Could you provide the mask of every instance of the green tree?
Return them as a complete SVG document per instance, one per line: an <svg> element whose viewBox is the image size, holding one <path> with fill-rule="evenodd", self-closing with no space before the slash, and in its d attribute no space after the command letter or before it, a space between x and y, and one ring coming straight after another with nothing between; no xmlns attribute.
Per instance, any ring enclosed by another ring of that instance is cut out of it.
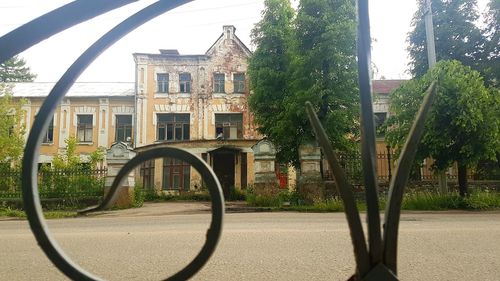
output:
<svg viewBox="0 0 500 281"><path fill-rule="evenodd" d="M420 162L427 157L434 159L434 169L441 171L451 166L456 161L458 165L460 194L464 197L467 193L467 168L474 167L479 160L486 159L495 160L496 153L500 150L500 100L498 90L487 89L479 72L473 70L457 61L439 61L433 69L420 78L414 79L404 83L390 96L390 111L395 114L388 119L388 130L386 134L386 141L398 151L402 148L406 136L423 98L422 94L432 81L438 80L438 91L430 114L426 123L424 135L418 149L416 161Z"/></svg>
<svg viewBox="0 0 500 281"><path fill-rule="evenodd" d="M463 64L477 70L481 71L480 61L483 56L483 50L485 39L481 31L476 25L479 15L477 8L476 0L456 0L452 1L444 0L432 0L432 10L436 52L437 61L444 60L458 60ZM410 57L410 71L414 77L420 77L426 73L428 69L427 51L424 16L426 10L425 0L419 0L418 9L413 18L412 23L412 28L408 38L409 45L408 50Z"/></svg>
<svg viewBox="0 0 500 281"><path fill-rule="evenodd" d="M76 149L78 144L78 140L75 136L71 136L65 140L66 146L61 152L54 156L52 163L55 169L76 169L81 168L83 163L78 153L76 153ZM100 147L89 155L89 164L91 169L97 168L97 164L104 159L104 148Z"/></svg>
<svg viewBox="0 0 500 281"><path fill-rule="evenodd" d="M491 0L488 4L488 10L485 16L486 24L483 32L486 37L486 41L483 54L482 63L482 67L487 83L498 88L500 81L500 0Z"/></svg>
<svg viewBox="0 0 500 281"><path fill-rule="evenodd" d="M344 150L354 146L351 138L358 116L358 99L355 51L355 39L356 29L354 1L346 0L300 0L296 18L292 22L293 14L289 1L266 1L263 20L254 28L253 39L258 48L250 61L249 72L252 85L253 95L249 102L261 131L276 145L278 160L298 165L298 147L305 141L313 139L312 131L305 112L305 102L310 100L317 109L321 121L336 148Z"/></svg>
<svg viewBox="0 0 500 281"><path fill-rule="evenodd" d="M24 146L24 141L25 127L22 121L25 117L25 113L22 109L22 105L24 104L24 100L17 101L13 100L11 86L4 83L0 83L0 159L0 163L16 163L20 160Z"/></svg>
<svg viewBox="0 0 500 281"><path fill-rule="evenodd" d="M356 49L356 25L355 2L348 0L302 0L299 5L297 17L295 22L296 30L295 34L294 57L292 65L291 86L294 96L288 108L289 115L299 127L301 135L305 138L312 138L311 127L306 118L304 105L305 101L310 101L317 110L318 116L335 148L346 152L354 147L352 139L353 134L358 131L357 125L359 118L359 94L357 82Z"/></svg>
<svg viewBox="0 0 500 281"><path fill-rule="evenodd" d="M288 135L286 128L291 125L283 115L287 101L290 96L289 87L289 71L291 60L291 53L290 48L293 34L292 23L295 13L289 0L265 0L265 8L262 13L262 20L254 28L251 33L252 41L257 47L250 59L248 70L252 94L249 99L249 105L255 116L255 121L259 126L259 131L270 139L279 148L278 157L287 163L290 156L285 148L293 139L296 135Z"/></svg>
<svg viewBox="0 0 500 281"><path fill-rule="evenodd" d="M16 56L0 64L0 82L28 82L33 81L36 76L30 72L30 68L26 66L25 60Z"/></svg>

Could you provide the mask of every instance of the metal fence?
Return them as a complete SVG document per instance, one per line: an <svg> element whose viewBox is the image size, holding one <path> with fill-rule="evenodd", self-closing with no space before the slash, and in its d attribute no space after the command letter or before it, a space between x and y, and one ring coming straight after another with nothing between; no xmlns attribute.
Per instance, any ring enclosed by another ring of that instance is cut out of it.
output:
<svg viewBox="0 0 500 281"><path fill-rule="evenodd" d="M339 161L350 181L356 185L362 185L362 178L361 153L338 153ZM481 161L475 169L471 169L468 174L468 179L474 181L500 181L500 168L499 163L488 161ZM390 151L376 154L377 174L377 179L380 184L388 184L394 171L396 163L394 155ZM410 177L410 184L416 184L420 182L437 182L438 178L432 167L433 162L432 159L427 159L420 165L416 165L412 171ZM446 170L446 176L449 182L456 182L458 178L458 171L456 164ZM327 162L324 158L322 172L324 180L333 181L333 174Z"/></svg>
<svg viewBox="0 0 500 281"><path fill-rule="evenodd" d="M84 167L69 169L45 169L43 168L38 171L38 179L40 198L59 198L74 197L97 196L103 196L105 178L107 174L107 168L91 169ZM21 198L21 170L13 168L0 169L0 198Z"/></svg>

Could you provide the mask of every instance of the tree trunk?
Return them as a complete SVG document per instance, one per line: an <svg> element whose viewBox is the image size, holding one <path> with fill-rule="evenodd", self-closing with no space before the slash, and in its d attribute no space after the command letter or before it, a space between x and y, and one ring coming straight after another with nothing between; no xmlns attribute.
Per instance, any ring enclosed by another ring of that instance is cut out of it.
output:
<svg viewBox="0 0 500 281"><path fill-rule="evenodd" d="M461 197L464 197L468 195L468 191L467 174L467 166L464 164L459 162L458 165L458 176L459 192Z"/></svg>

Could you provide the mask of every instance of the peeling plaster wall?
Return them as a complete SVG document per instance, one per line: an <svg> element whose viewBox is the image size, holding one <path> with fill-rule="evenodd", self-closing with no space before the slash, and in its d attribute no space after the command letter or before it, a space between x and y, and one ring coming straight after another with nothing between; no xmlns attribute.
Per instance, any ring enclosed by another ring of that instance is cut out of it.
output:
<svg viewBox="0 0 500 281"><path fill-rule="evenodd" d="M158 113L190 113L190 141L205 140L209 142L196 142L195 147L191 148L199 156L218 145L209 141L216 139L215 120L215 114L222 113L242 113L242 134L244 140L259 140L263 137L257 132L253 117L248 108L248 98L250 94L247 71L247 62L250 52L241 42L234 33L235 29L231 26L224 26L223 33L204 55L179 55L177 51L166 52L162 49L160 54L134 54L137 72L137 124L144 124L137 128L138 135L136 144L138 148L150 145L158 142L156 121ZM191 93L180 93L179 73L191 73ZM168 93L159 93L157 89L157 73L167 73L169 79L168 86ZM235 94L233 74L245 74L245 91ZM224 93L214 93L214 73L224 74ZM250 149L247 158L247 184L253 184L253 156ZM241 155L237 153L235 169L235 185L241 185ZM162 167L161 161L155 161L155 184L161 187ZM191 174L191 188L199 182L199 175L193 170Z"/></svg>

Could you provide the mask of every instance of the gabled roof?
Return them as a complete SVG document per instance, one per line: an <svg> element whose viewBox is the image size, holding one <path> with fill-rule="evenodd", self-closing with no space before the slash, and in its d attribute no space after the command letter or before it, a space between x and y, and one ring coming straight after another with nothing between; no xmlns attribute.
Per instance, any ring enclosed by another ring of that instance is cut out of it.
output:
<svg viewBox="0 0 500 281"><path fill-rule="evenodd" d="M401 84L408 80L372 80L372 86L374 95L375 94L389 94L395 90L400 87Z"/></svg>
<svg viewBox="0 0 500 281"><path fill-rule="evenodd" d="M66 97L134 97L135 82L75 82L66 95ZM12 83L13 87L13 97L23 97L27 98L36 97L47 97L54 86L56 82L24 82L20 83Z"/></svg>
<svg viewBox="0 0 500 281"><path fill-rule="evenodd" d="M218 38L206 52L205 55L209 56L213 53L216 47L217 46L223 42L228 31L230 34L231 38L243 51L246 55L248 58L252 53L248 47L236 36L235 32L236 28L232 25L224 25L223 28L223 32Z"/></svg>

